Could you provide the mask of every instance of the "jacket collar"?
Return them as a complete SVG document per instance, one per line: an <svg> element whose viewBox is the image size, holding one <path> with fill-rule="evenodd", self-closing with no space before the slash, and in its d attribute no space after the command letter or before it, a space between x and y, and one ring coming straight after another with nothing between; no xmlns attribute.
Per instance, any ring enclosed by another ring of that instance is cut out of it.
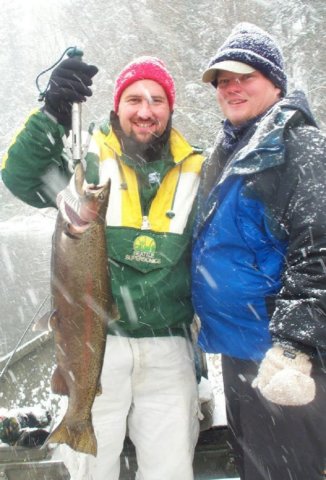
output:
<svg viewBox="0 0 326 480"><path fill-rule="evenodd" d="M178 164L187 158L191 154L195 153L195 149L188 143L178 130L172 127L170 135L170 148L173 160L175 164ZM102 133L106 135L105 143L114 151L116 155L120 157L122 156L122 152L120 143L111 126L108 131L102 131L105 129L101 129Z"/></svg>
<svg viewBox="0 0 326 480"><path fill-rule="evenodd" d="M285 160L284 157L285 148L284 143L284 135L285 127L289 124L295 124L303 118L299 111L282 107L281 102L278 102L261 120L258 125L253 127L249 133L250 137L248 142L246 136L234 155L232 155L219 181L220 184L231 175L247 175L260 172L268 168L283 164Z"/></svg>

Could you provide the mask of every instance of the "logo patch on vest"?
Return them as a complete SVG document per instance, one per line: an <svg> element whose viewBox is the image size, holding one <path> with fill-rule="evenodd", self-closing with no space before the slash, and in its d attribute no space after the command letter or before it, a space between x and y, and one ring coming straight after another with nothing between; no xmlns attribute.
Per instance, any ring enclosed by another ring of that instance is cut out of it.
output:
<svg viewBox="0 0 326 480"><path fill-rule="evenodd" d="M154 239L148 236L144 235L140 235L134 240L133 245L133 252L130 256L129 254L125 256L125 259L129 261L133 261L152 264L161 264L161 259L156 257L156 243Z"/></svg>

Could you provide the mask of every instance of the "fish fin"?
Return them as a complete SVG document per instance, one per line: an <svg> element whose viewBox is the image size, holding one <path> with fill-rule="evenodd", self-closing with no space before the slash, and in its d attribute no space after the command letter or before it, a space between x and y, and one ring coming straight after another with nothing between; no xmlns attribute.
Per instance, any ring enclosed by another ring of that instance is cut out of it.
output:
<svg viewBox="0 0 326 480"><path fill-rule="evenodd" d="M95 456L97 455L97 443L91 419L84 421L71 423L66 421L64 417L60 424L57 426L47 439L47 443L64 443L70 446L73 450Z"/></svg>
<svg viewBox="0 0 326 480"><path fill-rule="evenodd" d="M54 331L55 331L57 327L58 329L59 319L57 310L53 310L55 311L52 311L49 319L49 325L50 329Z"/></svg>
<svg viewBox="0 0 326 480"><path fill-rule="evenodd" d="M96 392L96 396L98 396L102 394L102 392L103 392L101 383L99 381Z"/></svg>
<svg viewBox="0 0 326 480"><path fill-rule="evenodd" d="M69 395L69 390L66 382L63 376L59 367L57 366L52 375L51 382L51 388L53 393L60 395Z"/></svg>
<svg viewBox="0 0 326 480"><path fill-rule="evenodd" d="M112 321L116 321L120 319L120 313L116 304L114 303L112 303L109 312L109 320Z"/></svg>
<svg viewBox="0 0 326 480"><path fill-rule="evenodd" d="M52 316L52 312L46 312L42 317L37 320L33 326L32 330L35 331L51 331L51 327L50 322Z"/></svg>

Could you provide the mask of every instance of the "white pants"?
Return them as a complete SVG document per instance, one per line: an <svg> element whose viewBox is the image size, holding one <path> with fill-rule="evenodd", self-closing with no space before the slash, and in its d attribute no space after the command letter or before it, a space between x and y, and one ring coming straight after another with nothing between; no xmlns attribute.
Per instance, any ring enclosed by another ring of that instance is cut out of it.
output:
<svg viewBox="0 0 326 480"><path fill-rule="evenodd" d="M145 338L138 339L110 336L107 339L106 350L101 380L103 393L95 399L93 410L93 422L98 443L98 453L96 458L90 455L78 454L65 446L61 448L62 458L70 472L72 480L119 480L120 456L122 450L127 428L129 436L135 446L138 466L137 480L193 480L192 460L199 432L198 407L198 393L194 370L192 347L186 339L179 337Z"/></svg>

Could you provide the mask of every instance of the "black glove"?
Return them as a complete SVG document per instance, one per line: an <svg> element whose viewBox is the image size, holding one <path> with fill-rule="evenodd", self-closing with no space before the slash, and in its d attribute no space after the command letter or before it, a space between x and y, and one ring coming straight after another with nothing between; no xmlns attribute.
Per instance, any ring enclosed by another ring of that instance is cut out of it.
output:
<svg viewBox="0 0 326 480"><path fill-rule="evenodd" d="M92 90L88 87L92 85L92 79L98 71L97 67L93 65L89 65L76 58L70 58L63 61L53 70L49 83L49 88L45 95L45 109L56 118L59 123L66 127L71 128L71 111L72 103L77 102L85 102L87 97L92 95Z"/></svg>

